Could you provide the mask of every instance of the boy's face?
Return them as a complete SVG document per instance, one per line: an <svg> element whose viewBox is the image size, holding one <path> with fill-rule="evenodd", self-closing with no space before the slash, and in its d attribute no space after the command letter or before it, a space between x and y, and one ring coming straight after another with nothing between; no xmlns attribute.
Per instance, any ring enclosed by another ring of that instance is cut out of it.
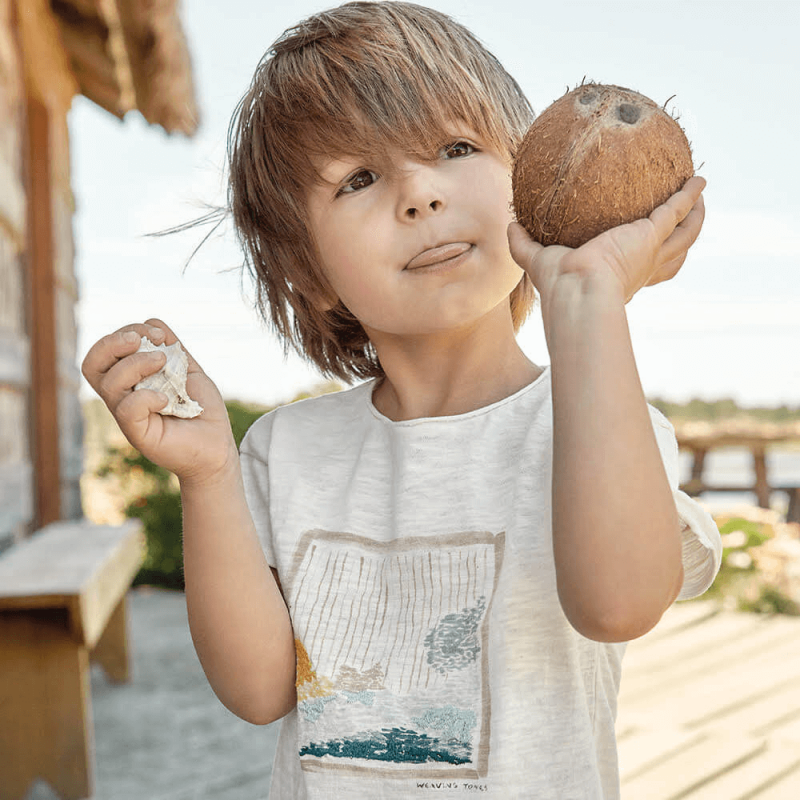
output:
<svg viewBox="0 0 800 800"><path fill-rule="evenodd" d="M389 154L367 161L342 157L321 165L324 183L313 186L308 195L309 225L323 271L337 296L364 327L374 345L379 348L382 337L441 333L470 325L504 302L522 277L522 271L509 255L506 230L512 218L510 169L507 160L489 148L484 148L474 132L457 126L450 145L443 147L434 161L422 163L402 154Z"/></svg>

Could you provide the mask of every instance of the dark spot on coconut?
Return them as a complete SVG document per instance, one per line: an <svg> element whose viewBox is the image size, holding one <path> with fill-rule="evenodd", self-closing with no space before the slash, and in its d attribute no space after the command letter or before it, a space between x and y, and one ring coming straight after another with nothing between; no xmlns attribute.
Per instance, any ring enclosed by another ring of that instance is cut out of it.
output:
<svg viewBox="0 0 800 800"><path fill-rule="evenodd" d="M590 91L583 94L580 98L579 102L583 105L588 105L595 101L597 96L595 92Z"/></svg>
<svg viewBox="0 0 800 800"><path fill-rule="evenodd" d="M628 124L633 124L637 122L640 116L641 112L639 108L633 104L623 103L618 106L617 113L619 119Z"/></svg>

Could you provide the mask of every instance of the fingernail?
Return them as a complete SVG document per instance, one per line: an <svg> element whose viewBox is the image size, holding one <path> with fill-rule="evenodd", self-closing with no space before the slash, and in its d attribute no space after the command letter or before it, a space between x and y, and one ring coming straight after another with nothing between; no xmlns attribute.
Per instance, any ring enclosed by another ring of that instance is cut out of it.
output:
<svg viewBox="0 0 800 800"><path fill-rule="evenodd" d="M165 337L165 333L162 329L155 327L150 327L151 340L157 339L161 339Z"/></svg>
<svg viewBox="0 0 800 800"><path fill-rule="evenodd" d="M132 343L138 340L140 336L136 332L132 331L128 331L123 334L123 340L126 342Z"/></svg>

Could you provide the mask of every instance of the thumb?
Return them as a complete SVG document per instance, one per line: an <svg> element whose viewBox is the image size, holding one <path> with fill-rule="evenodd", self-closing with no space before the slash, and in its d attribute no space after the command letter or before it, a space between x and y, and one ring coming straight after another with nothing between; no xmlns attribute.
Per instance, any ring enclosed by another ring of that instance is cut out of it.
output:
<svg viewBox="0 0 800 800"><path fill-rule="evenodd" d="M513 258L518 265L527 272L530 273L534 262L539 254L544 248L544 246L534 241L523 227L518 222L511 222L508 227L507 233L510 251Z"/></svg>

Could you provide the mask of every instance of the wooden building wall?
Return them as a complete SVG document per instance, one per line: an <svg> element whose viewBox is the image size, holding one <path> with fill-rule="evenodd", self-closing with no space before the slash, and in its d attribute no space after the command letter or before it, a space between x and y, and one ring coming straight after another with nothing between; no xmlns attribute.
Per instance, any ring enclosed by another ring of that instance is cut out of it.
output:
<svg viewBox="0 0 800 800"><path fill-rule="evenodd" d="M66 114L77 88L68 66L47 0L0 0L0 548L54 519L75 518L81 515L79 480L82 467L78 369L76 361L77 339L75 309L78 295L74 267L72 220L74 202L70 184L69 145Z"/></svg>
<svg viewBox="0 0 800 800"><path fill-rule="evenodd" d="M22 165L24 113L24 79L17 39L13 25L11 0L0 0L0 547L4 538L21 535L33 519L33 473L28 411L31 375L30 364L30 345L26 307L25 246L26 195Z"/></svg>

